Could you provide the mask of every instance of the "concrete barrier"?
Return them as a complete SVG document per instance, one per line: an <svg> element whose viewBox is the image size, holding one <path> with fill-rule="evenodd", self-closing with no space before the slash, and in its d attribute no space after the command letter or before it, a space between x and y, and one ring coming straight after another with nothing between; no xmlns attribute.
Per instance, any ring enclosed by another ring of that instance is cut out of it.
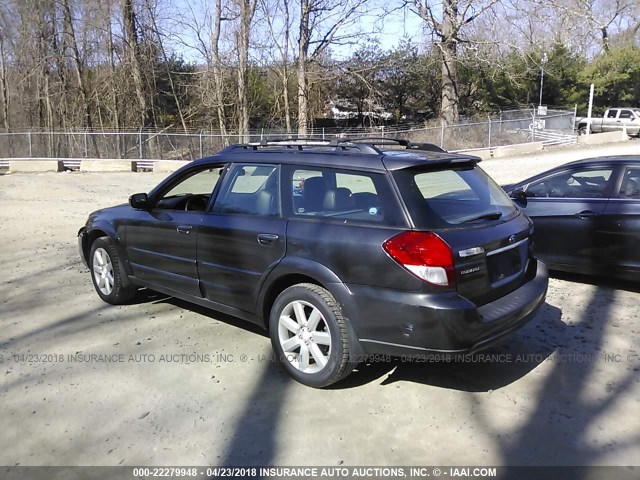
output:
<svg viewBox="0 0 640 480"><path fill-rule="evenodd" d="M43 172L52 171L59 172L63 170L63 162L58 160L49 160L22 159L18 160L9 160L9 171L14 172Z"/></svg>
<svg viewBox="0 0 640 480"><path fill-rule="evenodd" d="M80 170L87 172L97 172L136 171L136 166L134 161L128 160L87 160L83 159L80 164Z"/></svg>
<svg viewBox="0 0 640 480"><path fill-rule="evenodd" d="M188 161L171 160L159 160L153 162L153 172L172 172L177 170L183 166L191 162Z"/></svg>
<svg viewBox="0 0 640 480"><path fill-rule="evenodd" d="M593 145L625 141L629 140L629 136L623 131L622 130L618 131L599 133L595 133L587 135L582 135L578 136L578 144Z"/></svg>
<svg viewBox="0 0 640 480"><path fill-rule="evenodd" d="M537 152L542 151L544 146L542 142L533 142L529 143L507 146L498 147L494 149L493 154L493 158L503 158L512 156L525 154Z"/></svg>
<svg viewBox="0 0 640 480"><path fill-rule="evenodd" d="M487 160L491 158L492 158L492 154L491 149L486 148L488 149L469 150L465 150L460 152L452 152L455 153L466 154L475 156L479 157L483 160Z"/></svg>

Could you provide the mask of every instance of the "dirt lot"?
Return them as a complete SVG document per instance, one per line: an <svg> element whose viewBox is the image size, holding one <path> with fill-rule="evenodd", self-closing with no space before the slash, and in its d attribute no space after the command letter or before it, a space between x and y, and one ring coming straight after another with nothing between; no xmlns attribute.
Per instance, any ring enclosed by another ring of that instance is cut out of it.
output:
<svg viewBox="0 0 640 480"><path fill-rule="evenodd" d="M75 236L91 210L125 201L130 193L147 190L165 175L118 173L103 174L55 173L0 175L0 362L0 465L180 465L259 464L296 465L634 465L640 457L640 295L635 287L577 277L552 278L546 306L527 327L474 362L415 364L397 362L366 364L345 382L328 390L313 390L291 381L271 360L269 338L240 321L159 296L147 295L134 305L115 307L101 303L94 291L87 271L79 261ZM572 150L553 154L482 163L499 182L513 181L576 157ZM604 154L614 150L600 148L587 153Z"/></svg>

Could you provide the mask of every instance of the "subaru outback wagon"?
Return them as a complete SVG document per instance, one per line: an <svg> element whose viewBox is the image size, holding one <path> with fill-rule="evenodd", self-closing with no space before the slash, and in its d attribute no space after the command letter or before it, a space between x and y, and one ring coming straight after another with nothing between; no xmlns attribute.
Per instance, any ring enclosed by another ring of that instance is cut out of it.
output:
<svg viewBox="0 0 640 480"><path fill-rule="evenodd" d="M141 286L256 323L268 330L277 357L295 380L313 387L327 386L347 377L361 360L372 355L412 357L440 353L471 353L488 346L525 324L544 302L548 284L548 269L532 256L532 222L477 165L477 157L434 151L430 146L390 140L344 139L327 142L274 141L257 145L235 145L181 168L148 193L133 194L128 204L92 212L79 234L79 248L99 297L110 304L129 302Z"/></svg>

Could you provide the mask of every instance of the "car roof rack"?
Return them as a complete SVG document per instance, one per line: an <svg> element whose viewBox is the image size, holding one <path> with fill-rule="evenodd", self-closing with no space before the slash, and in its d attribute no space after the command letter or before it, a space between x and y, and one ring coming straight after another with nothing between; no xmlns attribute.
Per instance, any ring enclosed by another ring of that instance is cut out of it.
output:
<svg viewBox="0 0 640 480"><path fill-rule="evenodd" d="M303 142L310 142L309 145L320 144L329 144L329 140L321 138L315 137L280 137L278 138L272 138L262 139L259 143L260 146L265 146L281 144L286 144L297 145L296 141L297 142L301 142L302 145L306 144Z"/></svg>
<svg viewBox="0 0 640 480"><path fill-rule="evenodd" d="M333 152L347 152L355 150L360 153L369 154L380 155L381 151L370 145L365 143L356 144L347 142L339 144L332 145L329 140L315 139L311 140L305 139L302 141L295 139L278 139L276 140L264 140L259 143L243 144L237 144L227 147L222 151L245 151L250 149L256 151L278 148L290 150L305 151L305 150L312 151L315 149L324 148L324 151Z"/></svg>
<svg viewBox="0 0 640 480"><path fill-rule="evenodd" d="M415 150L436 152L443 153L448 153L443 149L435 144L427 143L413 143L407 139L384 137L359 137L355 138L335 138L331 140L330 145L335 146L345 143L360 144L368 144L374 146L397 145L405 147L408 150Z"/></svg>

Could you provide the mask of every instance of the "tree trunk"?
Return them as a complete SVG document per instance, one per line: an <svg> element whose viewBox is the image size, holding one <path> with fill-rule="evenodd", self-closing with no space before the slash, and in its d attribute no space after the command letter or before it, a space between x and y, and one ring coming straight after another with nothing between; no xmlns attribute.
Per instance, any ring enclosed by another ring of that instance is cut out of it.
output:
<svg viewBox="0 0 640 480"><path fill-rule="evenodd" d="M283 0L285 19L284 46L282 58L283 65L282 69L283 93L283 98L286 129L287 133L291 133L291 121L290 102L288 88L289 79L288 56L290 41L290 31L289 27L290 23L289 5L288 0Z"/></svg>
<svg viewBox="0 0 640 480"><path fill-rule="evenodd" d="M139 41L137 33L136 18L133 2L133 0L123 0L123 5L124 27L130 66L133 79L133 84L140 111L141 119L141 126L146 127L151 127L154 123L152 106L147 102L140 62Z"/></svg>
<svg viewBox="0 0 640 480"><path fill-rule="evenodd" d="M248 56L250 36L250 25L255 12L256 4L256 0L240 0L240 21L237 44L238 52L237 86L238 96L238 118L239 142L244 143L249 143L249 105L247 84L248 80Z"/></svg>
<svg viewBox="0 0 640 480"><path fill-rule="evenodd" d="M119 133L121 128L120 115L120 104L118 92L116 87L117 85L116 64L114 56L114 52L113 33L110 20L112 15L111 8L111 4L107 3L108 18L107 22L108 46L109 52L108 56L109 60L109 68L111 77L110 81L111 83L110 88L112 104L112 112L113 124L115 131ZM121 137L119 134L115 136L116 146L116 152L117 158L123 158L123 149Z"/></svg>
<svg viewBox="0 0 640 480"><path fill-rule="evenodd" d="M3 127L5 132L10 132L9 113L9 101L10 103L8 84L8 71L6 63L6 57L4 45L4 40L0 31L0 95L2 100L3 122Z"/></svg>
<svg viewBox="0 0 640 480"><path fill-rule="evenodd" d="M156 16L148 0L146 2L146 4L148 13L151 20L158 44L165 66L172 95L176 104L179 118L185 134L188 134L188 129L179 98L169 63L169 59L162 41L156 20Z"/></svg>
<svg viewBox="0 0 640 480"><path fill-rule="evenodd" d="M441 116L447 126L458 122L459 118L459 94L457 84L457 39L459 27L458 24L458 0L446 0L443 5L442 40L440 46L442 61L442 85L441 108Z"/></svg>
<svg viewBox="0 0 640 480"><path fill-rule="evenodd" d="M228 145L228 141L226 127L226 116L224 106L224 83L222 65L219 50L219 43L221 30L222 8L221 0L216 0L216 13L214 19L214 26L211 41L211 47L213 66L214 96L219 127L224 145Z"/></svg>
<svg viewBox="0 0 640 480"><path fill-rule="evenodd" d="M299 34L298 57L297 75L298 81L298 135L303 137L307 136L308 124L308 97L309 93L308 76L308 54L310 38L309 22L310 6L309 0L300 0L301 11L300 14L300 29Z"/></svg>
<svg viewBox="0 0 640 480"><path fill-rule="evenodd" d="M75 67L76 78L82 102L84 114L84 124L85 128L91 131L93 130L93 123L91 109L89 99L90 94L84 76L84 68L78 47L70 9L69 0L64 0L63 6L64 12L64 20L66 33L69 40ZM99 157L100 155L95 135L91 135L91 141L94 151L92 156Z"/></svg>

